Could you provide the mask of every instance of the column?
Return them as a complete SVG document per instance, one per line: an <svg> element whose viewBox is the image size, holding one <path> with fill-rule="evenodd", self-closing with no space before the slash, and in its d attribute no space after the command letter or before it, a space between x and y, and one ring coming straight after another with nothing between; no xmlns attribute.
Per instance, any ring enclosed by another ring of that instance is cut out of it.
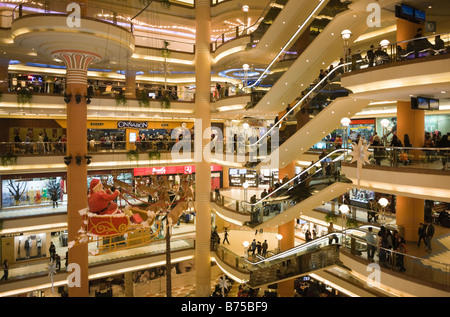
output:
<svg viewBox="0 0 450 317"><path fill-rule="evenodd" d="M87 166L85 157L87 153L87 107L85 95L87 94L87 70L90 63L97 62L101 60L100 56L92 53L81 51L54 51L52 56L61 60L65 63L67 69L66 78L66 93L73 95L70 101L67 105L67 156L72 156L72 161L67 167L67 185L68 203L67 207L68 229L68 241L75 241L78 234L78 230L82 227L82 218L78 211L87 207ZM88 248L87 244L78 244L69 249L69 263L75 263L79 265L80 269L80 287L69 287L69 297L89 297L88 272ZM76 160L77 155L82 158L81 162L78 166ZM78 104L76 98L77 94L81 96Z"/></svg>
<svg viewBox="0 0 450 317"><path fill-rule="evenodd" d="M125 71L126 91L126 97L129 98L136 98L136 71L128 70Z"/></svg>
<svg viewBox="0 0 450 317"><path fill-rule="evenodd" d="M124 274L124 281L125 293L125 297L134 297L134 293L133 286L134 286L133 279L133 272L127 272L125 273Z"/></svg>
<svg viewBox="0 0 450 317"><path fill-rule="evenodd" d="M411 102L397 101L397 135L405 146L404 137L407 133L413 147L422 147L424 142L425 120L425 115L424 111L411 109ZM404 228L404 238L408 241L418 241L417 230L420 222L424 222L424 200L400 196L396 196L396 224ZM397 42L413 39L419 28L424 26L401 19L397 19ZM420 151L411 152L415 160L418 156L421 155ZM407 43L404 43L404 50Z"/></svg>
<svg viewBox="0 0 450 317"><path fill-rule="evenodd" d="M10 60L7 58L0 58L0 92L8 92L9 82L9 76L8 72L9 64Z"/></svg>
<svg viewBox="0 0 450 317"><path fill-rule="evenodd" d="M194 110L196 122L195 141L196 181L195 192L196 200L195 204L196 214L196 297L209 297L211 288L211 267L210 252L211 218L210 200L211 182L210 159L208 153L203 154L203 150L210 141L210 132L207 138L203 138L203 132L211 126L210 101L211 69L211 58L210 51L211 27L210 0L195 0L196 20L196 49L195 53L196 79L195 106Z"/></svg>
<svg viewBox="0 0 450 317"><path fill-rule="evenodd" d="M280 251L287 250L295 246L295 219L288 222L279 226L278 227L278 233L282 235L280 246ZM278 297L294 297L294 279L278 283ZM279 170L279 178L282 179L286 174L291 180L295 175L295 160L283 168Z"/></svg>

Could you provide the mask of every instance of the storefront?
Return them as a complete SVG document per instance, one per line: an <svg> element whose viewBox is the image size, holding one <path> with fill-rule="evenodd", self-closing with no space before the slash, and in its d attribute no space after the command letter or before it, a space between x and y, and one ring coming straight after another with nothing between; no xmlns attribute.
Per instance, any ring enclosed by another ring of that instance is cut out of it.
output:
<svg viewBox="0 0 450 317"><path fill-rule="evenodd" d="M366 209L370 209L370 206L369 201L375 199L375 192L361 189L353 189L349 191L350 199L350 203L352 206L359 207Z"/></svg>
<svg viewBox="0 0 450 317"><path fill-rule="evenodd" d="M349 138L352 142L355 142L358 136L358 135L368 141L370 140L375 131L375 119L352 119L348 128L348 134L347 134Z"/></svg>
<svg viewBox="0 0 450 317"><path fill-rule="evenodd" d="M53 173L51 174L13 175L7 175L1 176L2 188L1 195L2 207L25 206L43 206L52 204L52 193L56 191L58 201L62 202L65 192L66 184L65 173Z"/></svg>
<svg viewBox="0 0 450 317"><path fill-rule="evenodd" d="M229 178L230 186L234 186L241 187L246 182L248 183L249 187L258 187L259 183L259 179L258 175L255 170L239 169L229 169Z"/></svg>
<svg viewBox="0 0 450 317"><path fill-rule="evenodd" d="M161 176L167 176L167 179L172 182L173 185L177 185L180 184L180 175L192 175L195 181L195 165L186 165L182 166L163 166L153 167L133 168L133 176L135 181L138 179L145 182L150 183L150 176L154 175ZM223 187L222 166L214 164L211 164L211 188L214 189L217 187L221 188Z"/></svg>

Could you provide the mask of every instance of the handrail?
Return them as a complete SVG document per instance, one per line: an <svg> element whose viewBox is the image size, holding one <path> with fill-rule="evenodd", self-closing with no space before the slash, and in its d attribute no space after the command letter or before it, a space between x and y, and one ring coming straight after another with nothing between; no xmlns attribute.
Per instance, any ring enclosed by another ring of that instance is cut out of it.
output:
<svg viewBox="0 0 450 317"><path fill-rule="evenodd" d="M251 88L261 81L261 80L268 71L278 59L281 55L291 44L296 37L303 29L310 20L321 6L325 0L320 0L319 4L318 4L308 17L301 25L287 43L281 48L280 52L276 55L272 61L268 66L261 74L259 78L252 84L248 86L245 87L247 88Z"/></svg>
<svg viewBox="0 0 450 317"><path fill-rule="evenodd" d="M278 123L273 124L273 126L254 143L253 144L249 144L246 146L254 146L261 142L266 136L268 136L271 131L276 128L276 126L282 122L283 122L283 120L301 104L302 104L304 100L308 98L310 94L316 90L319 87L326 81L327 81L331 74L332 74L339 69L348 65L352 63L345 63L335 67L311 89L287 112L282 116L283 117L276 122Z"/></svg>
<svg viewBox="0 0 450 317"><path fill-rule="evenodd" d="M269 0L269 2L266 6L263 11L253 24L244 28L243 32L245 35L245 31L249 29L259 23L262 16L266 14L266 12L267 8L271 7L271 4L277 1L275 0ZM226 33L226 31L218 36L217 37L214 41L216 44L219 38L223 38ZM220 45L216 45L215 49L216 51L219 46L220 48ZM223 45L225 42L222 43L222 44ZM231 32L230 30L229 32Z"/></svg>
<svg viewBox="0 0 450 317"><path fill-rule="evenodd" d="M266 196L255 203L254 204L248 203L249 206L255 206L260 203L269 198L282 188L304 175L304 174L309 172L309 170L316 166L316 165L324 160L325 160L336 153L341 152L346 152L349 150L343 149L339 149L330 153L326 156L320 159L316 162L295 176L278 188ZM336 161L342 158L342 155L332 160ZM316 170L316 174L317 173L323 169L321 168L320 168ZM292 185L288 190L295 186L296 185Z"/></svg>

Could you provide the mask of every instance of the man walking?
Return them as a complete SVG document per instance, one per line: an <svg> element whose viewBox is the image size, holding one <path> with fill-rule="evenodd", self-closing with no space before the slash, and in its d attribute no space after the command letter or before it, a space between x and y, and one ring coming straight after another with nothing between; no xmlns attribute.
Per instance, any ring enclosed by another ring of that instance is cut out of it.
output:
<svg viewBox="0 0 450 317"><path fill-rule="evenodd" d="M425 230L426 228L424 224L422 223L420 223L418 231L418 235L419 237L417 247L420 247L421 241L422 239L424 242L425 246L427 246L427 243L425 239Z"/></svg>
<svg viewBox="0 0 450 317"><path fill-rule="evenodd" d="M225 240L228 244L230 244L228 240L228 235L229 235L226 227L225 230L224 238L223 243L224 244L225 244Z"/></svg>
<svg viewBox="0 0 450 317"><path fill-rule="evenodd" d="M430 254L432 252L431 241L434 234L434 227L431 222L426 222L425 235L425 241L427 249L427 250Z"/></svg>
<svg viewBox="0 0 450 317"><path fill-rule="evenodd" d="M262 256L265 257L266 257L267 253L268 245L267 240L264 240L263 244L262 242Z"/></svg>
<svg viewBox="0 0 450 317"><path fill-rule="evenodd" d="M369 227L368 229L368 233L366 234L367 252L367 256L369 261L373 261L376 248L376 242L374 233L372 231L372 227Z"/></svg>

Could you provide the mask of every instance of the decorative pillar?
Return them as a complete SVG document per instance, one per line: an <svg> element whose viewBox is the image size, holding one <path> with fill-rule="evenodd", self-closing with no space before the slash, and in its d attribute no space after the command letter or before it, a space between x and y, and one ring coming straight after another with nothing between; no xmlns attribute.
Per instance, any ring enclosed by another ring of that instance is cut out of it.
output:
<svg viewBox="0 0 450 317"><path fill-rule="evenodd" d="M407 133L413 147L422 147L424 143L425 121L425 114L423 110L412 110L410 101L397 101L397 135L404 145L404 137ZM396 225L404 227L404 238L408 241L418 241L417 230L420 222L424 222L424 200L400 196L396 196ZM414 23L401 19L397 19L397 42L409 40L415 37L418 28L424 29L422 25ZM421 154L421 151L409 151L416 161ZM405 49L407 44L406 42L400 45Z"/></svg>
<svg viewBox="0 0 450 317"><path fill-rule="evenodd" d="M65 64L67 70L66 77L66 94L72 94L71 101L67 104L67 149L66 156L72 156L71 162L67 167L67 186L68 202L67 207L68 229L68 241L75 241L78 234L78 230L82 227L82 218L78 211L87 207L87 166L85 157L87 154L87 105L85 96L87 95L87 71L89 64L101 61L101 57L96 54L84 51L66 50L68 51L61 50L52 52L53 57L62 60ZM69 255L70 263L75 263L79 265L80 269L80 287L74 286L69 288L69 297L89 297L88 264L88 244L78 244L69 249ZM77 156L81 158L80 165L76 161Z"/></svg>
<svg viewBox="0 0 450 317"><path fill-rule="evenodd" d="M7 58L0 58L0 92L8 92L9 82L9 78L8 69L10 60Z"/></svg>
<svg viewBox="0 0 450 317"><path fill-rule="evenodd" d="M125 72L126 90L126 94L127 98L136 98L136 71L126 70Z"/></svg>
<svg viewBox="0 0 450 317"><path fill-rule="evenodd" d="M203 138L204 131L211 127L210 98L211 72L211 56L210 52L211 28L210 0L195 0L196 22L195 66L196 74L196 81L195 104L194 112L196 121L195 140L196 184L195 189L196 203L195 201L196 217L196 297L209 297L211 289L211 267L210 252L211 220L210 197L211 186L210 153L203 153L203 150L210 141L210 133L206 133L208 138Z"/></svg>
<svg viewBox="0 0 450 317"><path fill-rule="evenodd" d="M278 227L278 234L282 235L280 246L280 251L284 251L294 247L295 245L295 219L288 222L279 226ZM294 279L278 283L278 297L294 297ZM279 178L282 179L286 175L288 175L289 179L293 178L295 175L295 160L279 170Z"/></svg>

